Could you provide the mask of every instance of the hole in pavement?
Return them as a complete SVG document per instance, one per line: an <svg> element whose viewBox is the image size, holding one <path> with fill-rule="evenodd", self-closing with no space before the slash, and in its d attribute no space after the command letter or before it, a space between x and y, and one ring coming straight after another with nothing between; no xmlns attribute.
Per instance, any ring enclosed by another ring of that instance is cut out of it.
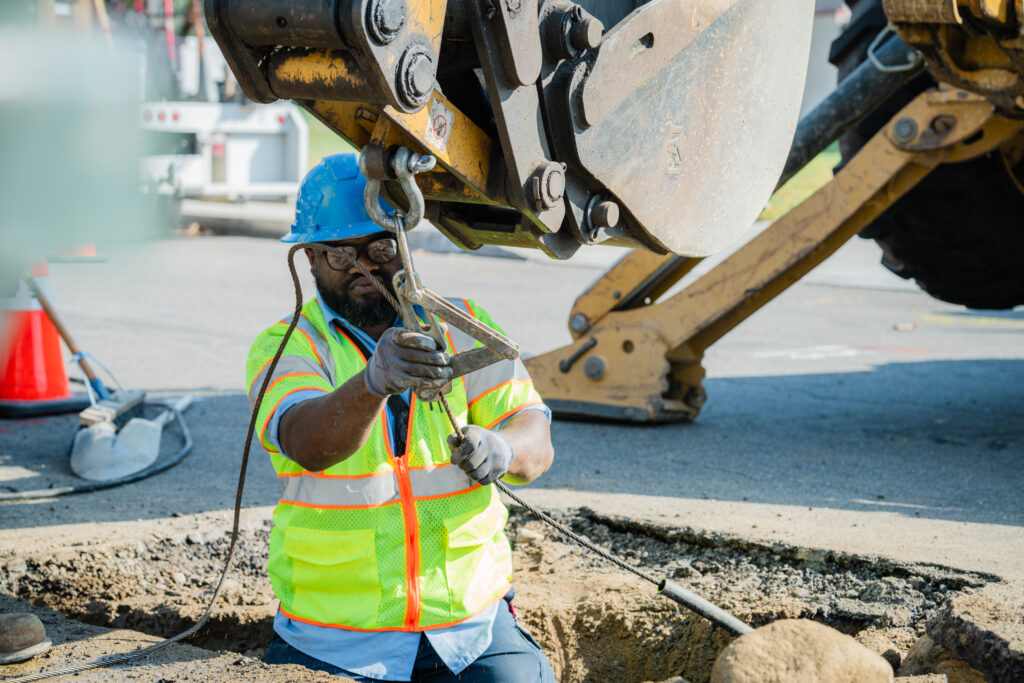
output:
<svg viewBox="0 0 1024 683"><path fill-rule="evenodd" d="M890 645L904 654L947 595L962 588L982 585L995 578L929 565L895 565L881 560L717 537L684 528L642 524L581 509L556 515L563 523L651 573L670 578L737 615L755 627L779 618L809 617L853 635L879 653ZM544 647L559 680L565 683L614 680L661 681L679 676L693 683L707 681L715 658L730 639L726 633L657 594L655 589L569 543L524 512L513 508L507 533L514 545L518 618ZM0 557L0 591L96 625L136 630L160 636L173 635L193 624L201 615L221 570L230 537L223 530L172 537L156 535L135 545L112 547L94 539L78 550L38 558ZM265 571L269 526L243 532L221 602L206 628L190 642L210 650L228 650L259 657L270 637L276 604Z"/></svg>

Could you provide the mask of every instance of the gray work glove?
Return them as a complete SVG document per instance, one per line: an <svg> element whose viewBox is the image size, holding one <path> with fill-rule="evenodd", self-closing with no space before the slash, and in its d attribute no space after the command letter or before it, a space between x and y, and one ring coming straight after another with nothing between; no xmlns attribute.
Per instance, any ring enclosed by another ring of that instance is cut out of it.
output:
<svg viewBox="0 0 1024 683"><path fill-rule="evenodd" d="M386 330L378 340L376 350L368 360L364 375L365 385L372 394L382 398L411 389L415 391L440 389L451 379L453 371L450 365L450 355L438 349L432 337L416 332L393 327Z"/></svg>
<svg viewBox="0 0 1024 683"><path fill-rule="evenodd" d="M448 446L452 451L451 462L461 468L468 476L484 485L490 484L502 477L508 470L515 457L515 452L510 442L498 433L475 425L467 425L461 429L462 437L461 445L455 433L448 435Z"/></svg>

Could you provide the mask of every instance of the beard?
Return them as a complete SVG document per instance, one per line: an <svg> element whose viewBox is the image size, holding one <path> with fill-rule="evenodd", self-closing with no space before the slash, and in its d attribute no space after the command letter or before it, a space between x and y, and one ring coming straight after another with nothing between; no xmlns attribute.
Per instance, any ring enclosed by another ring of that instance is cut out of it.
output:
<svg viewBox="0 0 1024 683"><path fill-rule="evenodd" d="M395 310L385 298L378 291L362 297L358 301L353 299L348 292L349 285L363 275L355 275L334 288L327 287L321 283L320 279L314 276L318 292L323 302L332 310L350 323L361 329L366 329L386 323L390 325L395 321L397 314ZM391 294L395 294L390 282L380 280Z"/></svg>

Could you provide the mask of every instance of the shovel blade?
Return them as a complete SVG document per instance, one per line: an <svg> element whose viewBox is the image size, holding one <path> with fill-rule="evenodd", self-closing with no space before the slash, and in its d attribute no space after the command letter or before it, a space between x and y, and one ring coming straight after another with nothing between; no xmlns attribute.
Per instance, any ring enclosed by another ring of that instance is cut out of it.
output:
<svg viewBox="0 0 1024 683"><path fill-rule="evenodd" d="M133 418L118 433L110 423L98 423L78 432L73 442L70 466L75 475L90 481L107 481L124 477L139 472L153 463L158 456L162 429L161 425L151 420Z"/></svg>

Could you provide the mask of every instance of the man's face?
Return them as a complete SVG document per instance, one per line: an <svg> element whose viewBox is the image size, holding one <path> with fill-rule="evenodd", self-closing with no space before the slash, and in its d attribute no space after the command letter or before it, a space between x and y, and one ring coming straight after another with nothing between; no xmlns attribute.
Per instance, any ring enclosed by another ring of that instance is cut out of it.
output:
<svg viewBox="0 0 1024 683"><path fill-rule="evenodd" d="M345 270L335 270L327 263L326 254L307 250L313 276L319 293L324 303L341 316L361 329L365 329L391 323L395 320L396 312L378 290L375 285L353 266ZM397 256L387 263L378 263L368 257L365 248L368 243L391 237L389 233L381 232L372 235L325 243L331 246L354 245L359 252L357 261L372 275L381 280L388 291L394 293L392 282L393 275L401 268L401 261Z"/></svg>

